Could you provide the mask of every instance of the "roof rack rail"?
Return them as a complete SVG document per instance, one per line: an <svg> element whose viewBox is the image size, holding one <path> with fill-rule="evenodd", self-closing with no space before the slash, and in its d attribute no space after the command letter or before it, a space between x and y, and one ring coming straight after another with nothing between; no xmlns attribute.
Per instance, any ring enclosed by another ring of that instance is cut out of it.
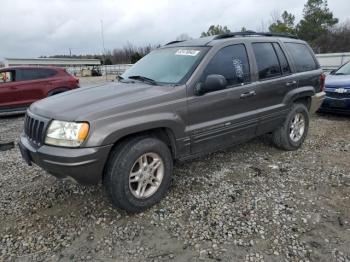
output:
<svg viewBox="0 0 350 262"><path fill-rule="evenodd" d="M242 37L249 36L268 36L284 37L297 39L299 38L295 35L284 33L280 33L262 32L249 31L251 30L247 31L241 32L235 32L223 34L218 35L214 37L214 40L220 39L224 39L226 38L244 36Z"/></svg>
<svg viewBox="0 0 350 262"><path fill-rule="evenodd" d="M177 43L183 42L186 40L174 40L176 41L172 41L165 44L165 45L169 45Z"/></svg>

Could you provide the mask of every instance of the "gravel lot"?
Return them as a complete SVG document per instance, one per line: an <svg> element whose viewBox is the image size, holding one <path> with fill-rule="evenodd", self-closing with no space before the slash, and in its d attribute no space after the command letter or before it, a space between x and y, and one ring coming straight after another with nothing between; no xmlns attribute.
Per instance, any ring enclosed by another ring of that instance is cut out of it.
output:
<svg viewBox="0 0 350 262"><path fill-rule="evenodd" d="M144 213L130 216L113 208L107 198L102 186L86 187L67 181L59 181L37 167L29 167L21 160L18 148L0 152L0 260L37 261L169 261L346 261L350 261L350 118L326 115L312 117L310 134L302 149L295 152L285 152L272 147L269 136L261 137L237 147L189 162L175 164L174 179L169 195L160 203ZM0 142L17 141L23 125L23 116L0 118Z"/></svg>

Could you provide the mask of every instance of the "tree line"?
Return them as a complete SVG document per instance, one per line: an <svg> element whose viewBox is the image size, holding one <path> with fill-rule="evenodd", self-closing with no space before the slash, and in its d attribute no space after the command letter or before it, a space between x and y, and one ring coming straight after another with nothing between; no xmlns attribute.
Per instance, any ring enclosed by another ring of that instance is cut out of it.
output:
<svg viewBox="0 0 350 262"><path fill-rule="evenodd" d="M350 20L340 24L338 18L335 18L331 10L329 9L327 0L308 0L304 6L302 19L296 23L294 14L285 11L281 14L273 14L268 26L268 31L274 33L282 33L294 35L303 40L307 41L316 53L345 52L350 51ZM62 55L50 56L53 57L93 58L101 60L102 64L111 64L132 63L136 62L151 51L161 46L148 44L144 46L138 47L128 42L124 47L106 51L103 55L78 55L70 56ZM201 33L201 37L227 33L231 32L228 26L216 25L211 25L207 31ZM192 39L188 34L184 33L174 39L180 41ZM242 32L248 31L244 25L241 29Z"/></svg>
<svg viewBox="0 0 350 262"><path fill-rule="evenodd" d="M278 33L294 35L303 40L307 41L316 53L350 52L350 22L349 20L343 23L339 23L339 19L335 18L328 6L327 0L308 0L304 6L302 19L297 24L295 21L295 15L286 11L279 15L273 14L267 30L272 33ZM222 34L231 32L227 26L215 25L211 25L207 32L202 32L201 36L204 37L210 35ZM242 27L241 31L249 31L244 27Z"/></svg>

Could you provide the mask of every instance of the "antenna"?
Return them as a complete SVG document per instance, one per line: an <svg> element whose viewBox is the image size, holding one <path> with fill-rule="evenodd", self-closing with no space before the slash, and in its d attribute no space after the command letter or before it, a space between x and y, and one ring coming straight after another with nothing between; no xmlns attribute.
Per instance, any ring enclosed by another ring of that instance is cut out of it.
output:
<svg viewBox="0 0 350 262"><path fill-rule="evenodd" d="M101 37L102 41L103 53L103 61L105 69L105 73L106 79L107 81L107 74L106 59L105 41L104 38L104 26L103 19L100 20L101 24Z"/></svg>

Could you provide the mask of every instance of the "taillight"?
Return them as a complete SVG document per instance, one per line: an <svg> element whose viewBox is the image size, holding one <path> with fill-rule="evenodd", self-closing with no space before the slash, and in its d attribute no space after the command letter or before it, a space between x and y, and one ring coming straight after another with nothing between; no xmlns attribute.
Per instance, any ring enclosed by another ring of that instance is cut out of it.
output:
<svg viewBox="0 0 350 262"><path fill-rule="evenodd" d="M320 90L322 93L325 89L325 79L326 77L324 73L323 72L320 76Z"/></svg>

